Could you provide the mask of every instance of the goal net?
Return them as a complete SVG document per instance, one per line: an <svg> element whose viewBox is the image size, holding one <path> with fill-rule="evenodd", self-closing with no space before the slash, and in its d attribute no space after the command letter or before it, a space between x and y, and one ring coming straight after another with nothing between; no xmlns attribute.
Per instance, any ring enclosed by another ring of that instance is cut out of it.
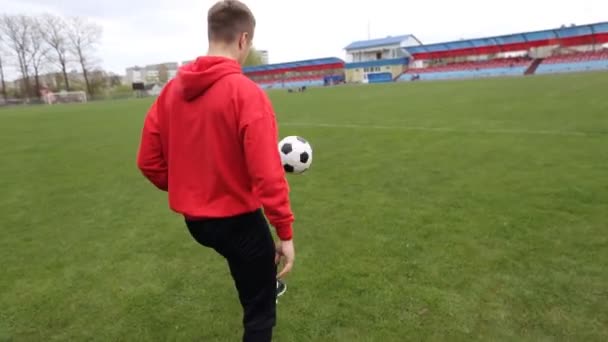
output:
<svg viewBox="0 0 608 342"><path fill-rule="evenodd" d="M43 96L45 103L49 104L68 103L87 103L87 97L86 92L82 91L72 91L68 92L64 91L62 92L46 92Z"/></svg>

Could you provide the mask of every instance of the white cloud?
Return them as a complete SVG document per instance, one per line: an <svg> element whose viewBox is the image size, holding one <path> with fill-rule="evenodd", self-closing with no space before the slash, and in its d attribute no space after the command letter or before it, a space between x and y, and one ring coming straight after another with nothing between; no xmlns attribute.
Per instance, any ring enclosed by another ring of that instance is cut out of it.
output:
<svg viewBox="0 0 608 342"><path fill-rule="evenodd" d="M372 38L412 33L425 43L552 28L571 23L584 24L608 20L608 0L565 0L541 1L519 0L500 1L464 0L457 1L443 0L413 2L398 0L350 1L315 0L245 0L256 16L258 24L255 40L256 47L269 50L271 62L282 62L301 59L335 56L344 58L343 47L355 40L366 39L368 35L368 21ZM191 59L206 52L206 11L216 0L109 0L92 2L79 0L0 0L0 7L6 12L38 13L47 11L71 15L89 16L104 26L103 42L98 52L103 66L113 71L122 73L126 67L137 64L142 65L170 61L181 61Z"/></svg>

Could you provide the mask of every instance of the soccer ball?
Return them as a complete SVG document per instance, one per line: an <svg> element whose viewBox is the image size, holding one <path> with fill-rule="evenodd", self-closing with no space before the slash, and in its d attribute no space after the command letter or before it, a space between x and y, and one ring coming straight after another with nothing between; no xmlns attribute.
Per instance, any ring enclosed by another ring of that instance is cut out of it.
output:
<svg viewBox="0 0 608 342"><path fill-rule="evenodd" d="M304 138L297 136L288 136L281 140L278 145L281 159L285 172L295 174L300 174L306 171L310 168L312 161L312 147Z"/></svg>

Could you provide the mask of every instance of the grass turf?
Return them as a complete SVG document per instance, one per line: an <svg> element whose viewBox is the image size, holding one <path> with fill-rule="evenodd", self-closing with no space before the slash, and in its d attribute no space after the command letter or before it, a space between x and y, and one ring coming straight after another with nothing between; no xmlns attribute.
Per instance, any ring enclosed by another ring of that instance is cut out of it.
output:
<svg viewBox="0 0 608 342"><path fill-rule="evenodd" d="M601 341L608 339L608 96L608 73L540 77L311 89L305 94L270 93L281 124L281 136L297 134L308 138L315 150L313 167L305 176L289 177L296 220L297 264L288 280L289 290L278 305L279 319L275 334L277 341L515 340L520 341L566 340ZM0 245L0 340L97 340L101 341L172 340L237 341L240 337L240 307L225 263L212 252L196 245L189 236L180 217L167 211L165 195L154 190L135 169L135 157L142 120L151 100L132 100L67 106L10 108L0 111L0 215L2 219Z"/></svg>

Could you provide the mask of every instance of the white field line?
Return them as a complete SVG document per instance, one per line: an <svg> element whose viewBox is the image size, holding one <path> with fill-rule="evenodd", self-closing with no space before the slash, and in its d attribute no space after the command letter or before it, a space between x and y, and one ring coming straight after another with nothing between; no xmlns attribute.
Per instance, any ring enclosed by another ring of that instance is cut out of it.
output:
<svg viewBox="0 0 608 342"><path fill-rule="evenodd" d="M593 134L577 131L547 130L531 130L509 129L462 129L442 127L407 126L399 125L376 125L354 124L315 123L295 122L285 122L279 124L279 126L310 127L333 128L356 129L390 130L420 131L425 132L442 132L465 133L490 134L532 135L576 136L588 136Z"/></svg>

